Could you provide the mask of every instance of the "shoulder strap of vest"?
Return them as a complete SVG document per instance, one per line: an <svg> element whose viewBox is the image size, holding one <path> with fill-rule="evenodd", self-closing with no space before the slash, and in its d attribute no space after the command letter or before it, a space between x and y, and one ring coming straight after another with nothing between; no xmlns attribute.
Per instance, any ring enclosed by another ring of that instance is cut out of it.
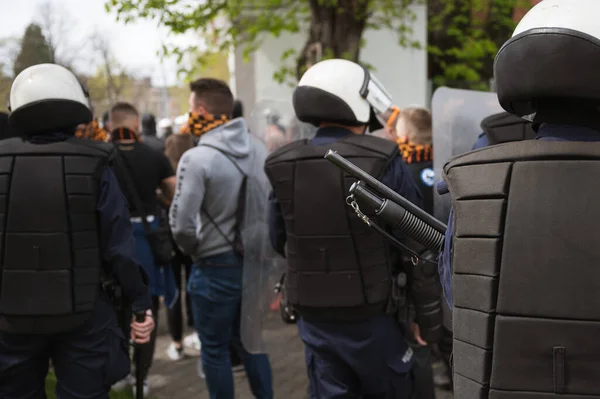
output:
<svg viewBox="0 0 600 399"><path fill-rule="evenodd" d="M308 139L302 139L300 140L294 141L283 146L279 148L273 152L267 157L265 161L265 165L268 165L289 158L289 153L294 151L307 145L308 143Z"/></svg>
<svg viewBox="0 0 600 399"><path fill-rule="evenodd" d="M13 138L0 140L0 154L6 156L12 156L24 154L37 154L41 155L46 154L81 155L94 156L96 157L110 159L114 150L110 144L72 137L64 141L40 145L30 143L20 138Z"/></svg>
<svg viewBox="0 0 600 399"><path fill-rule="evenodd" d="M582 144L577 142L557 141L526 140L528 141L507 143L484 148L457 156L448 161L444 167L444 173L447 173L452 167L489 163L496 163L510 161L541 160L545 159L550 160L587 160L600 159L600 142L593 142Z"/></svg>
<svg viewBox="0 0 600 399"><path fill-rule="evenodd" d="M358 135L352 134L339 141L338 143L344 142L355 146L375 152L390 158L398 154L399 150L397 143L367 134Z"/></svg>
<svg viewBox="0 0 600 399"><path fill-rule="evenodd" d="M481 126L487 136L489 144L493 145L501 143L519 141L531 139L535 138L535 133L532 127L532 123L514 115L504 112L502 113L493 115L486 118L482 121Z"/></svg>
<svg viewBox="0 0 600 399"><path fill-rule="evenodd" d="M373 157L379 158L390 159L399 154L399 150L396 143L376 137L364 135L355 135L351 134L338 141L325 145L309 145L309 140L300 140L289 144L276 151L268 157L265 165L267 166L281 162L304 159L316 159L323 158L325 153L329 149L336 151L345 157L362 156L366 156L365 152L371 153Z"/></svg>

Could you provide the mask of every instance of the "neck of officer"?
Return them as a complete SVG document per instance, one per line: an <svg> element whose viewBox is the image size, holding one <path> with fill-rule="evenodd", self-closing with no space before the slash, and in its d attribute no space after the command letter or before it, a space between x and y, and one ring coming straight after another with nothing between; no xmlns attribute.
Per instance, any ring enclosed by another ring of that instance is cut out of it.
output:
<svg viewBox="0 0 600 399"><path fill-rule="evenodd" d="M352 126L345 125L333 123L329 123L323 122L319 125L320 128L331 127L336 127L345 129L353 133L354 134L364 134L366 129L366 125Z"/></svg>

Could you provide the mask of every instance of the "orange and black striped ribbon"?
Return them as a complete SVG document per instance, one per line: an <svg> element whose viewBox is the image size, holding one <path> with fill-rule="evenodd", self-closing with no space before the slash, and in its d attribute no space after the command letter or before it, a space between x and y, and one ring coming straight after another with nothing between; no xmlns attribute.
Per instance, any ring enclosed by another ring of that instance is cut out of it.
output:
<svg viewBox="0 0 600 399"><path fill-rule="evenodd" d="M408 164L426 162L433 161L433 149L431 145L420 145L409 143L404 143L402 141L399 145L400 152L404 161Z"/></svg>
<svg viewBox="0 0 600 399"><path fill-rule="evenodd" d="M188 124L180 129L180 134L192 134L198 137L209 131L230 121L229 115L214 115L210 114L200 115L193 113L191 113L188 119Z"/></svg>
<svg viewBox="0 0 600 399"><path fill-rule="evenodd" d="M121 128L114 129L111 133L111 142L126 140L131 140L140 141L137 132L134 131L125 127L119 127Z"/></svg>

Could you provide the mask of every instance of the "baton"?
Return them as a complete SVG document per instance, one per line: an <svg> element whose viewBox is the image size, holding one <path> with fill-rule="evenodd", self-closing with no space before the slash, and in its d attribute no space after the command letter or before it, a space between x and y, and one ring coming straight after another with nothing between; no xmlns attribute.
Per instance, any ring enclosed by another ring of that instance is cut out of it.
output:
<svg viewBox="0 0 600 399"><path fill-rule="evenodd" d="M136 399L144 399L143 386L143 382L144 382L142 377L143 373L143 368L141 354L141 349L139 344L135 344L134 355L135 359L136 375ZM139 312L135 314L135 321L139 323L143 323L146 317L145 312Z"/></svg>
<svg viewBox="0 0 600 399"><path fill-rule="evenodd" d="M357 179L362 181L374 191L383 197L389 199L417 217L443 235L447 231L447 226L394 191L367 173L332 150L328 150L324 158Z"/></svg>

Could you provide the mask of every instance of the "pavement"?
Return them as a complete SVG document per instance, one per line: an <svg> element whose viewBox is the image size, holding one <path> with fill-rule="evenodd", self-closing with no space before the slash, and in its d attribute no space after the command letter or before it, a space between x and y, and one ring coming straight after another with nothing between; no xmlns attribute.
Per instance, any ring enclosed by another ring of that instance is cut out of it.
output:
<svg viewBox="0 0 600 399"><path fill-rule="evenodd" d="M307 381L305 366L303 345L298 335L296 326L284 324L279 317L277 313L273 313L273 317L268 321L265 335L273 373L275 398L282 399L306 399ZM149 377L151 389L150 395L152 399L209 399L208 393L205 381L198 377L196 365L199 356L198 352L186 348L186 359L176 362L171 361L166 355L166 351L171 341L166 328L166 316L162 310L159 319L159 332L154 361ZM237 399L253 399L244 373L236 373L235 378L235 390ZM452 395L441 391L436 394L436 399L452 399Z"/></svg>

